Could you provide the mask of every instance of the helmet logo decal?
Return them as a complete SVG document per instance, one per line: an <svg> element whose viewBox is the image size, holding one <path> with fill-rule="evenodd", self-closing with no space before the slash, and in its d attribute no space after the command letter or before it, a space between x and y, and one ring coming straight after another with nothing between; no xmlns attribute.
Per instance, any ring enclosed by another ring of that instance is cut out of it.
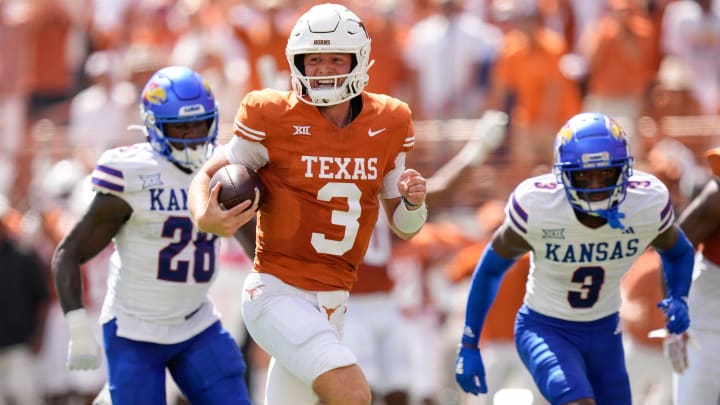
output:
<svg viewBox="0 0 720 405"><path fill-rule="evenodd" d="M572 140L573 136L573 132L572 131L568 125L566 125L558 132L557 137L557 142L562 145L564 145L568 143Z"/></svg>
<svg viewBox="0 0 720 405"><path fill-rule="evenodd" d="M211 96L209 97L214 97L212 90L208 82L204 80L203 81L203 85L205 89L208 93Z"/></svg>
<svg viewBox="0 0 720 405"><path fill-rule="evenodd" d="M167 94L164 88L158 84L153 82L148 84L145 88L143 92L143 99L149 103L153 104L158 105L164 104L167 100Z"/></svg>
<svg viewBox="0 0 720 405"><path fill-rule="evenodd" d="M610 154L606 151L601 152L591 153L585 153L581 155L582 162L584 167L589 168L596 165L603 167L608 165L610 161Z"/></svg>
<svg viewBox="0 0 720 405"><path fill-rule="evenodd" d="M205 113L205 109L203 105L201 104L195 104L193 105L183 106L179 109L178 114L178 116L183 117L197 115Z"/></svg>
<svg viewBox="0 0 720 405"><path fill-rule="evenodd" d="M626 140L624 132L614 120L610 120L610 123L609 128L613 137L616 139L621 140Z"/></svg>

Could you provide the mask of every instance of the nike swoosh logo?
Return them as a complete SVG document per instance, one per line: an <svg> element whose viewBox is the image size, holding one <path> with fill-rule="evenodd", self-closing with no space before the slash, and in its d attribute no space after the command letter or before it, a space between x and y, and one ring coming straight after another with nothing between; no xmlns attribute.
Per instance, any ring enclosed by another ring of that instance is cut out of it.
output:
<svg viewBox="0 0 720 405"><path fill-rule="evenodd" d="M381 129L374 131L372 129L368 129L368 136L373 137L386 130L386 128L381 128Z"/></svg>

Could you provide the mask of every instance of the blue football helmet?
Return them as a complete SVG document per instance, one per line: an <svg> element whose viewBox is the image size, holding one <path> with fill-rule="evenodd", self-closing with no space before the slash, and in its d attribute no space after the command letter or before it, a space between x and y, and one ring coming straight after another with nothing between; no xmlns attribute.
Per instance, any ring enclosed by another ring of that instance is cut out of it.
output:
<svg viewBox="0 0 720 405"><path fill-rule="evenodd" d="M624 215L618 212L619 205L624 201L632 172L633 158L630 154L627 136L620 126L608 116L600 113L581 113L571 118L561 129L556 136L554 144L554 170L558 183L563 184L569 202L575 209L588 214L606 218L611 227L623 228L619 221ZM614 184L600 188L583 188L573 182L573 173L579 171L605 168L619 168L619 174ZM599 193L606 193L607 197L600 201L592 201L591 196Z"/></svg>
<svg viewBox="0 0 720 405"><path fill-rule="evenodd" d="M178 165L193 171L197 169L207 160L217 138L219 115L218 107L211 89L198 73L189 68L180 66L162 68L150 78L142 91L141 104L141 115L147 131L148 141L157 152ZM165 124L171 124L210 120L208 135L200 138L185 139L168 137L165 132Z"/></svg>

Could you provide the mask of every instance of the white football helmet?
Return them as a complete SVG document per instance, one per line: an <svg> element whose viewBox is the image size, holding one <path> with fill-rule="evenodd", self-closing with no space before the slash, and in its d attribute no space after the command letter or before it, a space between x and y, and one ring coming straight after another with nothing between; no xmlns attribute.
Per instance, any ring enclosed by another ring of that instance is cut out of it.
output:
<svg viewBox="0 0 720 405"><path fill-rule="evenodd" d="M329 3L314 6L299 18L290 35L286 49L286 55L291 71L293 89L301 100L309 104L319 106L331 106L349 100L362 92L369 80L367 72L374 61L369 61L371 41L360 18L344 6ZM314 53L348 53L353 55L353 67L349 74L333 76L313 77L305 75L302 55ZM334 79L336 84L334 88L312 89L309 81L317 79Z"/></svg>

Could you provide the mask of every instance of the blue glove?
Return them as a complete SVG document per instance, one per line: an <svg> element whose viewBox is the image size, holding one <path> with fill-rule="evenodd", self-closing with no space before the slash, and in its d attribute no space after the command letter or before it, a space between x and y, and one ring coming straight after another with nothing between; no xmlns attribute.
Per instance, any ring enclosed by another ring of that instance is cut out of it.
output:
<svg viewBox="0 0 720 405"><path fill-rule="evenodd" d="M485 371L480 352L478 348L472 348L461 346L459 353L458 353L455 365L456 381L463 391L475 395L487 393L487 386L485 378Z"/></svg>
<svg viewBox="0 0 720 405"><path fill-rule="evenodd" d="M665 313L667 320L666 328L670 333L681 334L689 328L690 323L687 303L681 298L668 297L661 301L656 305Z"/></svg>

